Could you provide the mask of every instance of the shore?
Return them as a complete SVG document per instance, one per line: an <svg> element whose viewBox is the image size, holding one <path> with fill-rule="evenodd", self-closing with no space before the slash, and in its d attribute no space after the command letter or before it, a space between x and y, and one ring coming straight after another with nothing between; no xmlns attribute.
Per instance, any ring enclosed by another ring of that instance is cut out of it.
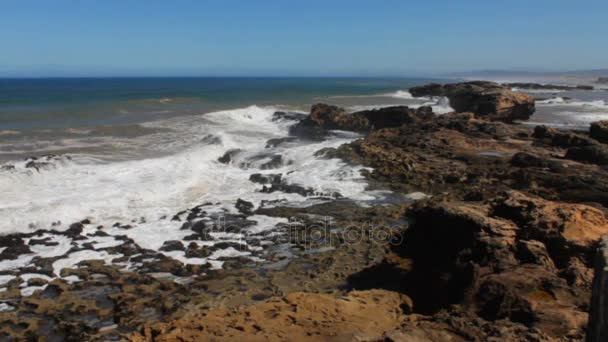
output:
<svg viewBox="0 0 608 342"><path fill-rule="evenodd" d="M325 198L319 204L306 207L289 206L257 207L245 200L236 203L239 214L222 215L225 225L215 227L218 214L208 210L205 203L166 219L178 220L192 241L207 241L213 233L239 234L260 216L276 218L277 230L243 235L245 243L229 242L215 248L240 253L243 257L215 258L224 263L221 270L207 264L187 265L129 242L104 249L105 256L116 254L139 261L146 272L126 272L119 266L91 260L84 254L78 268L63 269L63 279L47 279L26 275L52 272L56 258L35 259L31 273L19 273L32 292L31 296L23 297L22 280L12 279L0 297L12 310L0 312L0 335L24 338L45 335L50 340L94 340L129 339L138 341L167 340L343 340L396 341L427 340L479 341L512 339L533 341L584 340L587 329L596 248L602 235L608 233L606 210L608 203L608 126L596 123L590 131L573 131L519 124L533 114L535 98L491 83L481 82L455 85L436 85L409 90L415 96L446 96L455 112L437 116L429 106L413 109L402 106L348 113L339 107L317 104L290 128L291 138L321 140L334 130L354 132L364 136L354 142L318 150L315 155L331 160L338 158L351 165L365 167L362 172L371 189L393 192L391 198L364 206L339 194L315 194L313 190L284 183L281 174L252 175L250 181L264 185L262 191L283 191ZM84 220L61 232L41 231L1 236L3 263L27 249L60 246L59 234L78 241L80 235L96 236L103 240L104 231ZM178 251L190 258L205 258L215 251L196 243L186 245L179 241L162 245L163 251ZM231 153L227 152L219 162L231 163ZM116 229L130 230L128 222L117 224ZM73 274L80 281L72 283L64 279ZM273 141L282 145L290 140Z"/></svg>

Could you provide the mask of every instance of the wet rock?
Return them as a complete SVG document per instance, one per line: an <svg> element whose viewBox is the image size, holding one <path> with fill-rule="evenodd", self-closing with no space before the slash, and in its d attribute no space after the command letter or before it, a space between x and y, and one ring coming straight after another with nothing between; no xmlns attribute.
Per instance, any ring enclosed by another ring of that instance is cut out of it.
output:
<svg viewBox="0 0 608 342"><path fill-rule="evenodd" d="M603 143L608 143L608 121L599 121L591 123L590 127L589 132L590 137L599 141Z"/></svg>
<svg viewBox="0 0 608 342"><path fill-rule="evenodd" d="M15 166L13 165L3 165L1 166L0 167L0 171L12 171L16 170Z"/></svg>
<svg viewBox="0 0 608 342"><path fill-rule="evenodd" d="M219 163L228 164L235 158L233 157L237 155L237 154L241 152L241 150L239 149L231 149L227 151L226 150L225 154L218 158Z"/></svg>
<svg viewBox="0 0 608 342"><path fill-rule="evenodd" d="M307 115L303 113L293 112L288 112L278 111L273 114L272 121L285 120L291 120L298 121L304 119Z"/></svg>
<svg viewBox="0 0 608 342"><path fill-rule="evenodd" d="M240 212L246 215L252 215L254 207L253 203L243 200L239 198L236 203L235 206L239 212Z"/></svg>
<svg viewBox="0 0 608 342"><path fill-rule="evenodd" d="M286 143L293 142L297 140L295 137L286 137L282 138L278 138L270 139L266 142L266 148L273 148Z"/></svg>
<svg viewBox="0 0 608 342"><path fill-rule="evenodd" d="M218 145L222 143L222 141L220 137L210 134L206 135L201 139L201 142L210 145Z"/></svg>
<svg viewBox="0 0 608 342"><path fill-rule="evenodd" d="M567 150L565 158L592 164L603 165L608 165L608 148L604 146L598 145L593 145L589 146L577 147L572 147Z"/></svg>
<svg viewBox="0 0 608 342"><path fill-rule="evenodd" d="M183 251L186 249L185 248L181 241L174 240L170 240L164 242L160 249L160 251Z"/></svg>
<svg viewBox="0 0 608 342"><path fill-rule="evenodd" d="M263 174L255 173L257 174L252 174L249 179L251 181L255 183L264 184L277 184L281 183L282 175L283 174Z"/></svg>
<svg viewBox="0 0 608 342"><path fill-rule="evenodd" d="M395 127L434 116L430 107L421 107L417 109L413 109L403 106L386 107L372 110L361 111L349 114L342 108L325 104L314 104L311 109L310 115L292 127L292 135L300 135L305 132L311 133L316 136L322 135L321 132L329 130L342 130L360 132L368 132L372 130L390 127Z"/></svg>
<svg viewBox="0 0 608 342"><path fill-rule="evenodd" d="M260 165L260 169L265 170L269 169L273 169L281 167L283 163L283 159L281 155L275 155L271 157L271 160Z"/></svg>
<svg viewBox="0 0 608 342"><path fill-rule="evenodd" d="M492 82L478 81L441 85L437 84L410 88L410 92L414 97L429 96L446 96L450 102L450 106L458 112L472 112L479 116L488 117L494 120L509 122L516 120L526 120L535 112L534 98L528 94L512 92L509 88Z"/></svg>
<svg viewBox="0 0 608 342"><path fill-rule="evenodd" d="M47 162L41 162L33 161L33 160L26 163L25 168L32 168L39 172L41 168L42 169L48 168L53 164L51 164Z"/></svg>

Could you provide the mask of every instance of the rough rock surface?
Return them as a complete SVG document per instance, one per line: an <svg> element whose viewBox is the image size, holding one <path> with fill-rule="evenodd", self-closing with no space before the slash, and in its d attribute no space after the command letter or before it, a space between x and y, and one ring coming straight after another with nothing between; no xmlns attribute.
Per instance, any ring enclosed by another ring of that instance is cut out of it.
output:
<svg viewBox="0 0 608 342"><path fill-rule="evenodd" d="M508 87L502 86L496 83L480 81L452 84L434 84L423 86L410 88L410 92L414 97L431 96L444 96L448 98L450 102L450 106L458 112L472 112L479 116L487 117L496 120L511 122L517 120L526 120L534 113L535 109L534 98L527 94L514 92Z"/></svg>
<svg viewBox="0 0 608 342"><path fill-rule="evenodd" d="M592 342L608 341L608 252L608 235L604 236L598 249L595 261L595 273L593 282L592 297L590 308L590 313L588 329L588 336L587 341Z"/></svg>
<svg viewBox="0 0 608 342"><path fill-rule="evenodd" d="M590 137L595 139L603 143L608 143L608 121L599 121L591 123L589 133Z"/></svg>
<svg viewBox="0 0 608 342"><path fill-rule="evenodd" d="M348 113L342 108L325 104L316 104L312 106L309 116L304 119L292 127L290 131L293 135L308 137L317 137L322 136L325 130L343 130L359 132L366 132L376 129L391 127L397 127L407 123L411 123L425 117L430 117L433 115L431 107L421 107L417 109L412 109L405 106L397 106L356 112L354 113Z"/></svg>
<svg viewBox="0 0 608 342"><path fill-rule="evenodd" d="M255 305L232 308L218 308L213 310L190 313L181 319L162 326L144 329L141 335L132 337L132 341L190 341L211 340L234 341L294 341L313 340L330 341L379 340L384 332L397 326L403 321L403 313L411 313L411 302L407 296L394 292L379 290L369 291L354 291L341 298L326 294L292 293L283 298L275 297Z"/></svg>
<svg viewBox="0 0 608 342"><path fill-rule="evenodd" d="M600 236L607 232L608 172L594 157L580 159L571 149L600 149L604 146L588 133L510 124L484 114L467 112L434 116L427 110L395 109L347 114L336 107L320 106L296 124L293 133L311 133L309 137L321 139L332 129L349 129L369 135L350 144L318 151L317 155L374 168L362 170L372 189L395 191L384 202L366 207L339 196L326 196L323 203L304 208L284 206L279 202L253 206L243 201L234 204L242 213L223 213L233 235L255 224L249 214L288 218L290 225L278 225L274 231L246 241L248 248L229 240L217 245L246 251L262 263L244 258L224 259L224 269L213 270L207 265L184 265L173 259L128 243L105 249L119 253L142 264L136 273L98 262L83 261L62 275L79 277L79 282L28 276L32 269L19 270L0 295L4 311L0 311L0 338L35 339L42 332L50 339L81 340L212 340L257 338L267 340L498 341L580 341L585 338L593 277L595 252ZM188 235L179 243L168 242L165 247L192 257L206 257L215 250L202 245L213 238L214 218L203 204L174 215ZM37 233L0 237L0 261L9 261L31 252L32 246L53 244ZM260 192L279 191L316 195L313 190L287 183L281 173L252 174L250 180L261 185ZM77 240L90 228L84 220L61 234ZM36 260L36 273L51 274L53 260ZM19 295L23 285L42 286L27 298ZM221 161L237 165L242 157L234 150ZM295 120L300 115L278 114L276 120ZM292 136L272 143L287 144L303 136ZM443 85L429 87L442 96ZM413 202L410 192L419 192L415 198L430 198ZM129 229L130 225L118 223L116 228ZM103 228L91 234L103 236Z"/></svg>

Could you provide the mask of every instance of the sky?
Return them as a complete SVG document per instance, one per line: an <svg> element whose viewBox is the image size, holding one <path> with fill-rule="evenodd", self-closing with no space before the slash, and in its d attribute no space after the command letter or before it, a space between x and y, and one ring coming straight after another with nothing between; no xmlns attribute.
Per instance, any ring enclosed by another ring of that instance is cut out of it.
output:
<svg viewBox="0 0 608 342"><path fill-rule="evenodd" d="M37 0L0 0L0 77L109 76L413 76L486 69L551 71L607 68L608 64L608 1L564 0L512 0L508 1L468 0L347 0Z"/></svg>

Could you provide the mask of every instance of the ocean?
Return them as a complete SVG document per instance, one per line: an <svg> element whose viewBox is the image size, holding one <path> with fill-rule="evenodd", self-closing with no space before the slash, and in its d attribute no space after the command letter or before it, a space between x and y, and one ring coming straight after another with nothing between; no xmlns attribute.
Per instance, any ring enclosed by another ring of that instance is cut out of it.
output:
<svg viewBox="0 0 608 342"><path fill-rule="evenodd" d="M82 260L99 259L109 262L122 256L108 253L107 248L122 244L124 235L142 248L158 251L185 264L209 263L219 269L225 257L243 256L243 252L229 249L205 258L188 258L183 251L159 251L166 241L182 241L192 231L180 229L182 222L166 218L204 203L207 213L237 214L237 200L250 202L255 208L279 203L283 206L306 206L330 200L338 195L365 205L378 202L391 195L385 191L370 190L361 172L364 168L334 159L324 159L314 153L324 148L336 147L361 137L354 133L336 131L325 141L287 140L279 144L269 144L269 140L287 138L289 126L297 122L292 118L274 116L277 111L306 114L313 103L323 102L338 105L352 111L395 105L419 106L431 105L438 114L452 111L445 98L412 98L407 88L441 80L388 78L127 78L123 79L0 79L0 234L43 232L39 238L48 238L54 247L37 249L16 259L0 261L0 272L28 266L35 256L59 258L54 264L56 275ZM608 118L606 90L563 92L543 90L539 95L538 110L529 124L543 123L563 127L585 129L591 121ZM283 182L314 190L315 196L281 192L261 192L262 185L251 181L251 174L281 174ZM271 231L286 219L254 215L247 218L257 223L247 229L254 234ZM68 229L71 223L86 220L90 222L78 241L56 233ZM201 243L208 244L240 238L229 233ZM217 160L229 150L231 154L228 164ZM137 269L137 264L124 261L125 269ZM98 226L103 226L104 237L94 233ZM116 226L116 222L129 223L129 229Z"/></svg>

